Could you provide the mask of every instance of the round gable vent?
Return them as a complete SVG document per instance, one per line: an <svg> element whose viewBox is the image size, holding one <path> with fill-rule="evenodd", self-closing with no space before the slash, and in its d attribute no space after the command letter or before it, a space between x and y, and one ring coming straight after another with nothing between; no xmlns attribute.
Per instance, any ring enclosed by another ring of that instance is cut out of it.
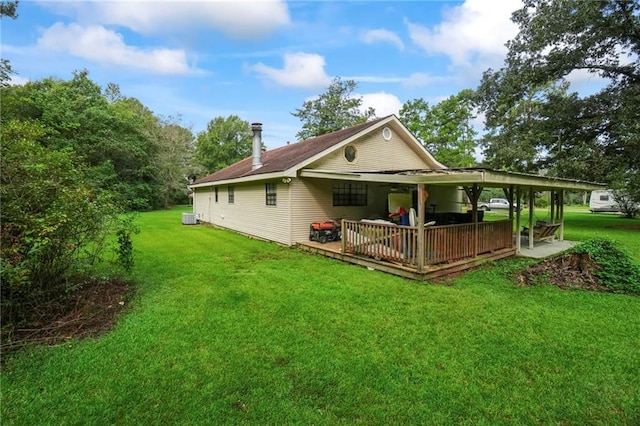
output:
<svg viewBox="0 0 640 426"><path fill-rule="evenodd" d="M392 131L388 127L384 127L382 131L382 135L385 140L390 140L392 136Z"/></svg>

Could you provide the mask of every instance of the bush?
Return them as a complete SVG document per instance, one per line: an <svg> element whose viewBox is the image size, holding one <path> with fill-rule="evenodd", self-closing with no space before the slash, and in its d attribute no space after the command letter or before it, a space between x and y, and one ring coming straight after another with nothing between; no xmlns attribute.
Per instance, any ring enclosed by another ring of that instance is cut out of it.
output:
<svg viewBox="0 0 640 426"><path fill-rule="evenodd" d="M574 248L572 251L578 254L587 254L597 263L599 267L593 274L597 276L599 284L615 292L623 293L636 294L640 295L640 266L634 262L630 255L622 250L616 242L606 239L593 239L585 242Z"/></svg>
<svg viewBox="0 0 640 426"><path fill-rule="evenodd" d="M130 222L121 216L121 212L108 191L92 188L87 182L86 175L72 151L48 149L34 141L45 133L42 128L33 123L13 121L2 125L1 162L2 171L1 184L2 209L0 213L1 227L1 287L2 329L5 338L17 327L28 324L59 309L103 260L103 254L111 248L110 244L119 229L125 229L120 242L119 262L126 269L131 267L132 249L129 245Z"/></svg>
<svg viewBox="0 0 640 426"><path fill-rule="evenodd" d="M548 194L547 196L539 196L541 197L534 199L535 207L542 208L546 208L550 205L549 200Z"/></svg>
<svg viewBox="0 0 640 426"><path fill-rule="evenodd" d="M614 198L622 213L628 218L634 218L640 214L640 198L638 194L627 188L613 190Z"/></svg>

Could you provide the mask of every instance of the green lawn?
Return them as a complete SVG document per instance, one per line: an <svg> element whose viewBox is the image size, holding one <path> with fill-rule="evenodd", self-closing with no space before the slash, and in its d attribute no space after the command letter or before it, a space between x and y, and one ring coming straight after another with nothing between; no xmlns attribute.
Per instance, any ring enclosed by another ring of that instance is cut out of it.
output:
<svg viewBox="0 0 640 426"><path fill-rule="evenodd" d="M551 286L517 287L512 274L532 261L520 259L502 261L463 275L447 285L418 283L204 226L181 226L180 209L142 214L139 218L140 234L136 236L137 262L134 273L138 288L130 310L113 331L99 338L22 352L8 359L1 378L1 424L388 424L640 424L640 297L561 290ZM640 231L622 230L614 227L640 223L611 216L567 212L567 239L581 239L604 234L620 242L640 260Z"/></svg>
<svg viewBox="0 0 640 426"><path fill-rule="evenodd" d="M565 206L565 229L564 238L571 241L583 241L593 238L608 238L618 242L636 260L640 263L640 219L626 219L621 214L603 213L591 213L586 206ZM508 218L508 211L498 210L485 212L485 220L490 221ZM541 220L550 221L550 209L537 208L534 213L534 221ZM526 226L530 220L528 210L524 209L521 214L521 225Z"/></svg>

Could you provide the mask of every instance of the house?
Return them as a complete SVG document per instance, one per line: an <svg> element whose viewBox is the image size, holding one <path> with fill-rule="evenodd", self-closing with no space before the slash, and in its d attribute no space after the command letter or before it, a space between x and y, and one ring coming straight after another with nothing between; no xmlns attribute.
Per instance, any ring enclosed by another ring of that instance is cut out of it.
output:
<svg viewBox="0 0 640 426"><path fill-rule="evenodd" d="M463 261L468 258L476 260L479 255L488 253L495 258L513 255L519 250L519 241L513 242L513 210L503 222L483 222L477 210L477 201L483 187L502 187L508 199L527 194L533 199L533 192L541 190L563 191L569 189L589 190L601 187L592 183L503 172L486 169L450 169L435 159L396 116L392 115L328 134L263 152L261 148L262 124L251 124L254 135L252 156L194 182L193 210L203 222L288 246L308 245L310 223L332 219L341 222L343 236L336 257L356 263L385 262L393 264L388 268L408 270L403 276L424 275L439 264ZM412 214L413 223L405 227L390 223L388 217L400 207ZM553 213L557 220L562 220L562 206L558 203ZM472 203L472 209L467 213L467 197ZM516 220L519 229L520 214L518 210Z"/></svg>

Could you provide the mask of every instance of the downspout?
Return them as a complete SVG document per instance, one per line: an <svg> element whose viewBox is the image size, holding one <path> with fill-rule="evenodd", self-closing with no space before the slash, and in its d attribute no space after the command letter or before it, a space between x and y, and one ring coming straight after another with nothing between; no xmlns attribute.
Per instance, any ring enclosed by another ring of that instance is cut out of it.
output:
<svg viewBox="0 0 640 426"><path fill-rule="evenodd" d="M288 219L289 241L289 245L293 246L297 243L293 239L293 206L292 187L297 183L293 180L288 183L283 185L287 188L288 194Z"/></svg>

